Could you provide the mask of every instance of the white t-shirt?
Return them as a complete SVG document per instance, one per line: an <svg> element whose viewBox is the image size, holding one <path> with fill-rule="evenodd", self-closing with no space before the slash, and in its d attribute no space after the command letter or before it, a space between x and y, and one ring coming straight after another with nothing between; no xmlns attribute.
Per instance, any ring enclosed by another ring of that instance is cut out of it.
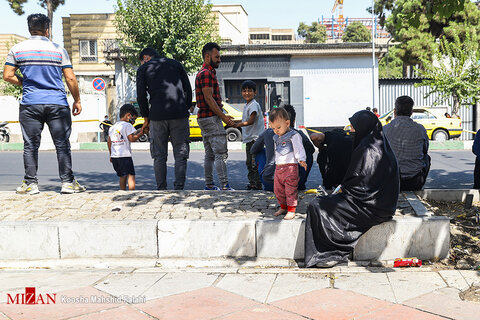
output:
<svg viewBox="0 0 480 320"><path fill-rule="evenodd" d="M111 157L114 158L127 157L131 157L131 150L130 141L128 140L128 136L136 131L132 124L120 120L112 126L109 130L109 135L111 142Z"/></svg>
<svg viewBox="0 0 480 320"><path fill-rule="evenodd" d="M306 155L301 136L298 132L292 135L291 141L293 146L293 152L290 152L284 155L280 154L279 152L275 151L275 164L288 164L299 163L299 161L306 161Z"/></svg>
<svg viewBox="0 0 480 320"><path fill-rule="evenodd" d="M242 120L244 122L248 120L253 112L257 113L253 124L251 125L242 127L242 137L243 143L247 143L256 140L263 132L265 130L264 125L263 113L260 106L254 98L250 103L246 104L243 111Z"/></svg>

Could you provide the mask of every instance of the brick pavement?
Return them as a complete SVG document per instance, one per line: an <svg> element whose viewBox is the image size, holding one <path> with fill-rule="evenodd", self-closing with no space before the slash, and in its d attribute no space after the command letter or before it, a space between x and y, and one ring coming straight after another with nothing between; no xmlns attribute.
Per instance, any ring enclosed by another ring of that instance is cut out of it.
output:
<svg viewBox="0 0 480 320"><path fill-rule="evenodd" d="M186 219L200 219L204 218L213 219L233 219L271 217L277 209L277 202L272 192L258 191L240 191L222 192L200 191L135 191L131 192L117 191L105 192L92 191L73 195L64 195L53 192L43 192L35 196L17 195L13 192L0 192L0 221L36 221L105 220ZM313 199L315 195L299 193L299 201L297 219L303 219L309 202ZM413 210L404 196L400 195L397 212L400 215L414 215Z"/></svg>
<svg viewBox="0 0 480 320"><path fill-rule="evenodd" d="M348 274L358 280L347 287L339 288L338 284L345 275L334 271L297 273L293 270L277 269L267 270L249 269L176 271L151 268L145 269L101 270L10 270L0 273L0 319L20 320L83 319L101 320L106 319L122 320L153 319L197 320L204 319L284 319L417 319L456 319L463 320L478 319L480 303L459 300L459 292L474 281L480 281L480 274L474 271L460 271L454 270L434 272L426 268L399 270L366 269ZM36 305L6 304L6 294L23 293L25 286L36 286L37 294L56 293L56 304ZM389 288L376 286L380 277L389 283ZM439 285L429 287L428 283L439 280ZM388 290L393 294L377 295ZM406 299L398 302L397 295ZM414 290L423 286L423 290Z"/></svg>

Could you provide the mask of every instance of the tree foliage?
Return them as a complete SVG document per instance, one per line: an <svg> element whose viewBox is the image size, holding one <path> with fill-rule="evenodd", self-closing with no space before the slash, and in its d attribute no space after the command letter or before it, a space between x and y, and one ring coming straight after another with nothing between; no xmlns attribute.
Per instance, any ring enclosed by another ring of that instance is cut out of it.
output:
<svg viewBox="0 0 480 320"><path fill-rule="evenodd" d="M144 47L151 47L155 49L163 56L174 59L182 63L188 73L198 70L202 63L201 49L205 43L212 41L218 41L218 31L216 30L214 18L211 12L211 4L205 4L203 0L117 0L115 23L119 36L119 43L122 54L126 56L130 66L129 71L132 72L131 67L138 65L138 54Z"/></svg>
<svg viewBox="0 0 480 320"><path fill-rule="evenodd" d="M424 62L424 69L417 70L420 76L426 78L419 86L425 85L430 86L432 90L428 95L438 92L439 96L435 103L448 101L452 96L453 100L452 113L457 114L461 104L466 104L477 98L480 94L480 69L478 63L480 58L478 37L475 28L467 29L463 40L455 34L453 41L448 41L445 35L436 47L433 62L427 61Z"/></svg>
<svg viewBox="0 0 480 320"><path fill-rule="evenodd" d="M342 39L343 42L371 42L371 33L365 25L360 22L356 21L348 25L345 29Z"/></svg>
<svg viewBox="0 0 480 320"><path fill-rule="evenodd" d="M52 34L53 14L59 6L64 4L66 0L38 0L38 4L42 7L46 9L47 9L47 16L49 17L51 22L49 31L51 40ZM22 15L25 13L23 9L23 5L29 0L7 0L10 6L14 12L18 15Z"/></svg>
<svg viewBox="0 0 480 320"><path fill-rule="evenodd" d="M403 75L403 63L400 57L399 52L399 48L395 46L389 48L387 53L379 62L379 67L378 65L379 73L379 78L383 79L388 78L401 78Z"/></svg>
<svg viewBox="0 0 480 320"><path fill-rule="evenodd" d="M403 23L419 28L423 16L427 18L427 20L431 20L435 17L442 18L449 18L453 14L457 12L461 12L464 8L466 1L468 4L469 0L408 0L404 1L400 0L375 0L375 13L377 13L380 19L380 23L383 25L386 19L386 14L391 11L393 16L398 14L399 19L396 19L396 28L399 29Z"/></svg>
<svg viewBox="0 0 480 320"><path fill-rule="evenodd" d="M297 32L300 37L304 38L306 43L325 43L327 38L326 27L318 22L314 22L310 25L303 23L305 22L300 22Z"/></svg>
<svg viewBox="0 0 480 320"><path fill-rule="evenodd" d="M445 36L448 41L453 41L457 34L462 40L465 36L465 28L475 26L476 32L480 34L480 11L475 4L467 0L376 0L375 5L375 12L380 18L380 23L386 26L387 30L392 34L394 41L399 43L399 55L403 62L408 65L418 65L427 60L431 61L431 57L437 40ZM390 12L388 19L385 15Z"/></svg>

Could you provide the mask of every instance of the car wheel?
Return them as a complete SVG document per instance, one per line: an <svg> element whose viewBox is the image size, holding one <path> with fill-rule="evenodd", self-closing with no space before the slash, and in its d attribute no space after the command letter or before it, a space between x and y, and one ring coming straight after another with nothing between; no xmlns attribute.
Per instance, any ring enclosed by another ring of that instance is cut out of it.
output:
<svg viewBox="0 0 480 320"><path fill-rule="evenodd" d="M241 133L239 129L230 127L226 129L227 139L228 142L233 142L242 140L241 139Z"/></svg>
<svg viewBox="0 0 480 320"><path fill-rule="evenodd" d="M432 140L437 141L445 141L449 139L449 135L448 134L445 130L439 129L435 131L432 136Z"/></svg>
<svg viewBox="0 0 480 320"><path fill-rule="evenodd" d="M148 134L145 133L136 141L141 142L148 142L149 140L149 138ZM136 126L135 129L137 129L137 130L142 128L142 126L140 125Z"/></svg>

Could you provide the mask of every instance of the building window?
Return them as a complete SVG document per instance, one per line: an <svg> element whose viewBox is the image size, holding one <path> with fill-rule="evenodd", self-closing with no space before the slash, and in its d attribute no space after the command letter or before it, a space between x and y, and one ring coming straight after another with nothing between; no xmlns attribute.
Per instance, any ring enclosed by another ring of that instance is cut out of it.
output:
<svg viewBox="0 0 480 320"><path fill-rule="evenodd" d="M80 62L96 62L97 60L97 41L95 40L81 40L79 44L80 50Z"/></svg>
<svg viewBox="0 0 480 320"><path fill-rule="evenodd" d="M253 40L266 40L270 39L270 38L269 34L250 34L250 39Z"/></svg>
<svg viewBox="0 0 480 320"><path fill-rule="evenodd" d="M275 41L291 41L292 39L292 35L272 35L272 40Z"/></svg>

